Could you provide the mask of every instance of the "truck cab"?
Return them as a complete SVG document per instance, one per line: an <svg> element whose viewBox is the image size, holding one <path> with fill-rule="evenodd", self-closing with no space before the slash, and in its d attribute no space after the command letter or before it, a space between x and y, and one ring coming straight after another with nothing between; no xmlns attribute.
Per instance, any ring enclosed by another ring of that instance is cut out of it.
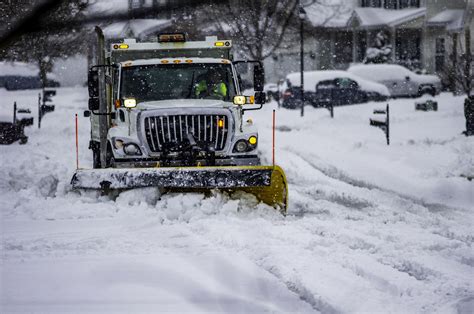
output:
<svg viewBox="0 0 474 314"><path fill-rule="evenodd" d="M231 40L219 40L215 37L206 37L206 41L188 42L182 34L160 34L159 42L139 43L133 40L126 40L122 43L113 43L105 54L105 64L94 67L89 71L89 106L91 121L91 139L89 147L93 151L94 168L174 167L185 166L226 166L259 165L260 161L257 154L258 132L250 120L245 122L244 111L260 109L265 100L263 90L264 77L262 64L257 61L253 69L254 75L254 95L243 96L240 76L235 66L243 61L234 62L230 52L232 45ZM101 120L106 131L106 139L101 141ZM106 156L101 158L101 145L106 142Z"/></svg>

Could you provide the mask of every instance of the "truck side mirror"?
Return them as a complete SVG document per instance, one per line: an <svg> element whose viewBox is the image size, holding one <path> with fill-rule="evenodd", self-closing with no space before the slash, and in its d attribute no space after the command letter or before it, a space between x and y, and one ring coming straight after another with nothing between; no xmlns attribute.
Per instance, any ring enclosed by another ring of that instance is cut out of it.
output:
<svg viewBox="0 0 474 314"><path fill-rule="evenodd" d="M88 106L89 110L94 111L99 110L100 105L99 98L95 97L93 98L89 98Z"/></svg>
<svg viewBox="0 0 474 314"><path fill-rule="evenodd" d="M254 90L259 92L263 92L264 82L265 79L264 74L264 68L260 65L255 65L254 68Z"/></svg>
<svg viewBox="0 0 474 314"><path fill-rule="evenodd" d="M99 97L99 71L96 69L90 69L88 75L88 87L89 97L94 98Z"/></svg>
<svg viewBox="0 0 474 314"><path fill-rule="evenodd" d="M254 95L254 103L257 104L265 104L266 100L266 92L256 91Z"/></svg>

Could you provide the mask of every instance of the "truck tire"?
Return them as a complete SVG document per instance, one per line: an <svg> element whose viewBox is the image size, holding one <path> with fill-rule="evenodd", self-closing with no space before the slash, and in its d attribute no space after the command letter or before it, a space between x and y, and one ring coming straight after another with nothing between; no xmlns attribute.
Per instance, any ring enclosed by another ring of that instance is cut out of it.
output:
<svg viewBox="0 0 474 314"><path fill-rule="evenodd" d="M100 150L95 148L92 149L93 157L93 168L96 169L101 168L100 155Z"/></svg>
<svg viewBox="0 0 474 314"><path fill-rule="evenodd" d="M112 151L112 146L111 148L110 142L107 146L106 160L106 164L105 168L110 168L114 166L114 159Z"/></svg>
<svg viewBox="0 0 474 314"><path fill-rule="evenodd" d="M100 144L96 142L93 142L97 144L96 145L92 145L91 150L92 150L93 158L93 168L96 169L100 169L101 167L100 152ZM106 163L105 169L113 166L114 160L111 146L109 143L107 146Z"/></svg>

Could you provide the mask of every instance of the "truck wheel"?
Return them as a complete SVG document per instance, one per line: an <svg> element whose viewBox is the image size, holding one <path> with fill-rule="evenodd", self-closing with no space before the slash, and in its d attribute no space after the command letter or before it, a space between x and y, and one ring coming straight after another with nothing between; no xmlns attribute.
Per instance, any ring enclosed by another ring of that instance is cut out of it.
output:
<svg viewBox="0 0 474 314"><path fill-rule="evenodd" d="M113 167L114 163L114 159L111 147L109 143L107 146L106 161L106 168L108 168Z"/></svg>
<svg viewBox="0 0 474 314"><path fill-rule="evenodd" d="M100 146L98 145L93 148L92 147L93 159L93 169L97 169L101 168L100 151ZM114 163L114 160L111 145L110 147L110 143L107 147L106 160L106 168L112 167Z"/></svg>
<svg viewBox="0 0 474 314"><path fill-rule="evenodd" d="M94 148L93 150L92 148L93 158L93 168L96 169L101 168L100 156L100 152L99 149Z"/></svg>

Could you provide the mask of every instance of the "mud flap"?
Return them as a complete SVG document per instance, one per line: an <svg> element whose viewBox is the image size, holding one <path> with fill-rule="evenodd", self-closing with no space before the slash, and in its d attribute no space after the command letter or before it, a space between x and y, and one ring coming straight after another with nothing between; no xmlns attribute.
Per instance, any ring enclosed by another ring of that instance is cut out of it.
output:
<svg viewBox="0 0 474 314"><path fill-rule="evenodd" d="M286 213L288 198L287 182L283 170L278 166L220 166L216 167L174 167L152 168L131 168L123 169L118 168L96 169L78 169L72 179L71 183L74 189L97 189L103 191L129 189L152 186L174 190L203 190L220 189L230 191L242 190L254 195L263 202L278 209L281 213Z"/></svg>

